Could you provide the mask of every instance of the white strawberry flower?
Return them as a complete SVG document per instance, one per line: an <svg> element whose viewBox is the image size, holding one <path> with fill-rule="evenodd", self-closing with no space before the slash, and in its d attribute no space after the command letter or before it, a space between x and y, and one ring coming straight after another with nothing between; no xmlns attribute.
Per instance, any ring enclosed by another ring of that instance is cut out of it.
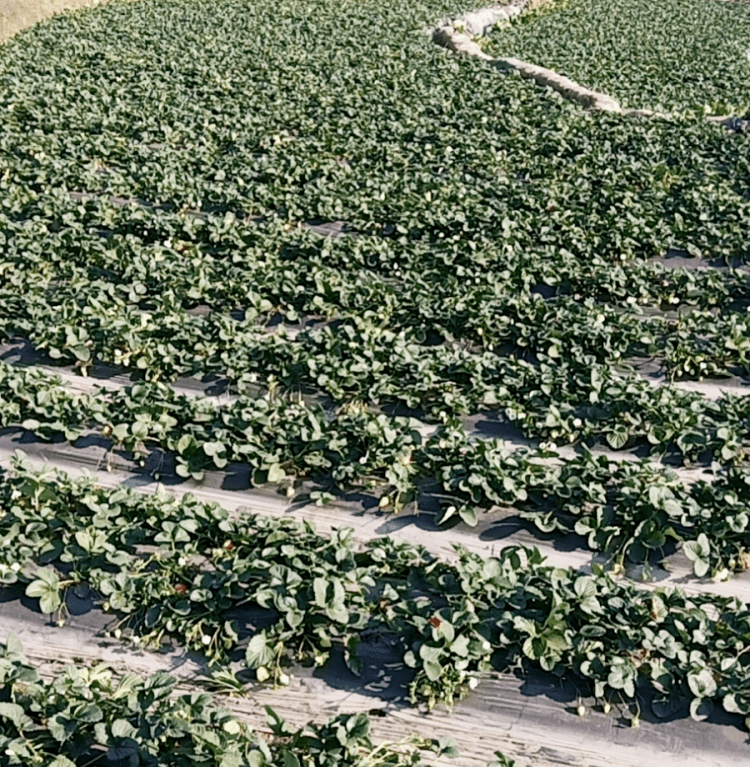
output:
<svg viewBox="0 0 750 767"><path fill-rule="evenodd" d="M211 642L211 637L208 635L203 635L201 640L203 645L208 646Z"/></svg>
<svg viewBox="0 0 750 767"><path fill-rule="evenodd" d="M283 673L282 673L279 678L279 684L283 685L284 686L288 685L290 682L290 678L287 674Z"/></svg>
<svg viewBox="0 0 750 767"><path fill-rule="evenodd" d="M469 688L473 690L478 686L478 681L476 677L472 677L469 681Z"/></svg>
<svg viewBox="0 0 750 767"><path fill-rule="evenodd" d="M187 562L186 558L184 557L180 557L178 560L178 565L180 566L184 566Z"/></svg>

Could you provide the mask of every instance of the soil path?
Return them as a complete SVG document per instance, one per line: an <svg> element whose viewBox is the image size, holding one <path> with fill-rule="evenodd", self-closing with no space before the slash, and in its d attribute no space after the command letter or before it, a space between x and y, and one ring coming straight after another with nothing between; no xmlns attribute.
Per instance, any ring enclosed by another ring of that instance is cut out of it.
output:
<svg viewBox="0 0 750 767"><path fill-rule="evenodd" d="M103 4L109 0L0 0L0 43L4 42L20 31L38 22L68 10L73 10Z"/></svg>

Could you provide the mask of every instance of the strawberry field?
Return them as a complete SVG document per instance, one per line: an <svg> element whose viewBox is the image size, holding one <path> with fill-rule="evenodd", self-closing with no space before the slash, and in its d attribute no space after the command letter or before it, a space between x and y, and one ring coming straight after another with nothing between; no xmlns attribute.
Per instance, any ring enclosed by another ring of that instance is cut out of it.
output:
<svg viewBox="0 0 750 767"><path fill-rule="evenodd" d="M57 16L0 45L0 668L0 765L214 765L223 767L453 764L470 766L641 765L647 748L666 765L743 763L750 720L750 297L750 135L705 117L747 118L750 107L750 5L719 0L567 0L524 11L479 38L482 50L551 68L632 108L670 113L651 117L593 111L517 75L438 47L430 38L436 23L476 8L460 1L116 0L100 8Z"/></svg>
<svg viewBox="0 0 750 767"><path fill-rule="evenodd" d="M665 112L685 112L744 116L750 112L750 91L746 85L750 76L750 13L745 4L736 2L697 3L690 0L665 0L657 4L643 0L560 0L544 7L544 12L507 27L495 30L488 39L489 48L501 55L515 55L548 67L613 96L633 108L650 108Z"/></svg>

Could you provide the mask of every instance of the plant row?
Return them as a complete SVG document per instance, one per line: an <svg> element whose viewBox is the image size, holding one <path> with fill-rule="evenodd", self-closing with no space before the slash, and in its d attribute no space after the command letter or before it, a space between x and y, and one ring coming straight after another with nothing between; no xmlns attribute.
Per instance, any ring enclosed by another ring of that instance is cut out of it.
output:
<svg viewBox="0 0 750 767"><path fill-rule="evenodd" d="M380 278L354 272L348 281L329 268L305 269L302 263L293 269L267 269L265 279L289 290L288 296L254 293L249 285L237 280L248 303L236 302L233 310L220 311L197 300L195 289L184 286L199 314L182 306L181 292L164 288L159 281L140 282L131 275L103 281L98 270L88 269L70 280L48 279L26 266L18 266L18 280L7 268L2 296L9 313L0 326L3 336L27 338L36 348L85 370L97 362L143 369L151 380L173 380L181 375L217 373L241 381L264 371L284 381L297 372L300 384L310 386L338 399L351 395L352 382L345 386L329 380L344 344L352 365L366 376L395 377L392 368L367 359L370 345L408 345L416 358L411 368L428 368L437 382L450 385L456 377L431 359L438 351L450 357L457 345L463 356L537 359L545 355L593 364L616 364L635 357L654 357L670 378L706 378L750 371L747 313L743 310L720 313L708 310L647 317L574 295L545 300L537 293L513 294L500 283L469 287L454 279L434 288L441 275L435 273L416 277L406 300L403 286L390 286ZM295 339L273 338L257 314L265 308L266 321L276 317L292 323ZM194 274L182 263L185 278L212 291L217 274ZM295 326L300 319L314 327Z"/></svg>
<svg viewBox="0 0 750 767"><path fill-rule="evenodd" d="M412 502L418 505L422 492L437 492L442 506L438 521L447 522L454 516L476 526L479 514L501 507L516 508L543 532L575 532L586 535L591 547L614 555L621 567L625 558L641 563L664 551L669 543L684 543L698 576L743 570L750 564L748 534L749 471L744 467L716 468L714 480L685 484L669 470L646 462L617 461L595 456L586 448L581 456L563 460L551 449L512 448L499 439L470 440L461 422L449 418L428 438L421 437L416 420L372 413L363 408L346 408L334 414L296 400L242 397L222 407L211 400L176 394L169 386L141 383L123 390L75 394L60 386L59 380L32 370L0 367L1 426L21 425L44 438L62 436L71 441L95 428L114 448L128 451L142 464L154 448L172 454L177 476L202 480L207 469L223 469L232 461L250 466L252 485L277 484L294 494L294 483L306 477L339 492L358 486L380 494L380 507L397 511ZM328 495L315 490L321 502Z"/></svg>
<svg viewBox="0 0 750 767"><path fill-rule="evenodd" d="M665 387L655 393L651 384L634 373L614 371L610 363L598 361L593 349L599 345L620 360L623 337L606 328L606 313L595 307L571 307L567 330L558 329L557 320L566 319L566 310L548 306L541 299L528 303L529 325L513 324L516 350L506 354L494 348L469 348L461 343L433 344L418 330L396 332L379 326L373 319L354 318L300 333L294 340L281 333L267 333L255 323L220 315L201 317L169 312L144 312L133 307L119 315L108 316L108 295L104 293L86 307L94 338L77 316L84 298L76 297L52 320L47 303L38 304L33 323L25 328L41 348L48 347L52 356L76 360L85 372L98 348L109 347L113 355L103 357L114 362L131 362L155 379L165 370L171 379L182 373L212 373L238 381L241 386L257 383L268 389L303 390L326 395L338 402L397 404L431 415L497 410L520 425L529 436L561 442L602 439L617 449L638 440L647 440L657 452L675 448L691 461L707 451L724 461L742 458L742 452L716 434L718 430L727 427L743 443L745 399L727 395L713 403L697 395ZM744 321L735 323L722 342L746 365L747 339ZM713 363L710 355L694 355L678 345L675 351L683 368L698 372ZM639 343L652 344L656 339L640 322L630 326ZM522 351L528 344L537 349L524 360ZM563 415L549 419L556 410Z"/></svg>
<svg viewBox="0 0 750 767"><path fill-rule="evenodd" d="M46 682L24 656L22 645L14 635L9 635L0 649L0 745L5 766L41 764L47 767L87 767L94 764L184 767L197 764L213 767L263 767L282 764L286 767L387 767L418 767L424 764L422 757L425 753L454 756L458 753L453 739L430 740L414 735L396 743L383 742L376 745L370 737L370 719L365 715L339 715L322 724L311 723L301 728L294 728L267 706L266 731L255 731L219 706L220 702L208 693L179 693L177 679L160 672L146 679L130 673L117 678L110 667L101 664L90 667L70 665ZM490 767L513 767L514 763L498 752Z"/></svg>
<svg viewBox="0 0 750 767"><path fill-rule="evenodd" d="M370 345L408 344L413 368L429 370L430 377L449 386L453 381L450 362L432 361L436 344L461 347L462 355L537 358L542 354L588 364L613 364L629 358L656 355L669 376L701 378L750 369L746 304L748 275L717 276L717 272L668 272L653 266L599 270L599 281L574 258L566 278L563 257L532 266L495 257L489 271L485 249L457 267L455 245L444 254L447 263L435 263L436 252L410 252L408 245L385 247L375 238L343 237L335 241L273 225L251 225L251 231L232 238L233 215L228 226L217 226L220 246L194 227L166 225L151 211L143 222L135 213L120 215L119 231L104 237L92 222L81 232L84 214L60 214L67 223L61 231L55 219L8 225L0 291L8 310L0 322L0 333L27 338L37 348L85 369L97 361L140 368L152 379L173 379L179 375L216 373L238 379L267 374L316 388L338 399L352 395L351 374L361 373L363 389L374 376L391 380L399 374L384 359L372 360ZM293 340L270 338L263 325L273 318L319 326L299 332ZM641 303L663 305L670 309L684 302L706 308L660 316L642 316ZM336 380L335 370L342 371L342 346L349 357L347 384ZM139 237L127 231L140 223ZM563 288L553 300L554 284ZM342 322L341 328L318 325Z"/></svg>
<svg viewBox="0 0 750 767"><path fill-rule="evenodd" d="M750 112L750 101L746 85L750 72L750 11L743 3L719 3L697 4L688 0L665 0L657 4L642 0L568 0L530 14L494 31L486 40L485 47L496 55L515 56L554 69L586 86L609 94L630 108L647 108L665 112L742 116Z"/></svg>
<svg viewBox="0 0 750 767"><path fill-rule="evenodd" d="M145 307L167 290L176 304L188 308L200 304L227 311L240 307L252 312L266 298L278 312L354 314L357 307L346 302L348 292L358 292L354 276L369 283L376 277L390 322L405 321L409 312L419 312L423 300L439 309L439 303L429 297L423 287L425 275L441 276L446 282L435 286L449 294L484 286L505 287L508 293L525 293L538 285L556 289L558 295L580 294L605 302L620 305L672 306L677 303L708 307L729 305L750 295L747 273L731 270L667 268L660 262L640 259L614 262L604 254L589 253L584 261L565 248L534 249L534 258L519 258L505 239L442 239L426 242L404 236L348 232L357 236L330 237L272 216L252 220L239 211L215 212L176 211L98 195L75 199L62 189L34 192L11 184L0 219L6 247L3 254L5 274L11 283L31 287L21 266L37 274L42 283L61 282L88 273L92 279L141 284L136 291L124 286L117 288ZM418 302L398 286L408 279L420 293ZM336 277L343 289L341 295L325 285ZM358 293L370 310L376 304L363 289ZM664 255L658 249L648 255ZM320 270L321 278L311 279Z"/></svg>
<svg viewBox="0 0 750 767"><path fill-rule="evenodd" d="M146 496L130 490L103 491L89 478L74 480L57 471L33 472L18 458L11 477L3 477L3 582L26 584L26 593L64 623L66 590L85 591L114 616L113 636L158 649L168 639L205 654L212 664L225 669L241 653L240 667L254 669L258 681L289 682L285 668L291 659L323 666L334 646L341 647L354 674L363 668L356 648L371 635L392 636L404 664L415 671L408 692L413 703L454 705L491 669L501 671L519 663L576 678L604 702L617 695L632 701L638 687L651 684L658 692L654 710L660 712L689 699L692 716L704 719L717 701L729 712L750 714L750 609L737 600L706 595L689 597L677 589L645 590L617 581L597 568L592 576L546 566L538 551L510 547L488 560L456 546L457 561L449 565L417 547L380 537L357 548L349 530L336 530L329 539L316 534L310 523L251 515L231 516L215 504L203 504L188 496L180 501L163 493Z"/></svg>

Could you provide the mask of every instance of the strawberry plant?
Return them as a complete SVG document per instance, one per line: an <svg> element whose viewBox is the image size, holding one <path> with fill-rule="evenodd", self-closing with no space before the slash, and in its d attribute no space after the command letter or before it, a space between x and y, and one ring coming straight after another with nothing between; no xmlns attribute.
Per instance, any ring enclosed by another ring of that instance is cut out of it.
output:
<svg viewBox="0 0 750 767"><path fill-rule="evenodd" d="M703 718L712 704L721 703L728 712L750 714L743 692L750 674L742 649L750 642L747 606L736 600L706 595L689 597L678 589L643 590L595 568L592 576L546 566L538 550L509 547L490 559L456 547L457 562L449 565L421 548L383 538L356 547L349 530L336 530L328 539L317 534L309 523L250 515L232 516L216 505L159 494L147 496L128 490L104 491L87 478L72 480L60 472L34 472L19 459L12 476L2 479L2 582L26 584L26 593L64 622L67 589L88 589L113 619L108 631L124 641L156 649L168 638L201 653L218 669L240 668L253 669L257 681L289 684L288 663L306 660L324 666L334 645L341 648L352 672L359 673L358 640L374 633L392 636L405 666L415 671L407 691L414 705L451 707L474 689L481 677L521 662L557 674L572 674L601 700L616 691L632 700L639 685L654 685L663 700L690 700L694 718ZM706 558L704 535L690 549L699 563ZM247 605L255 610L252 625L235 616Z"/></svg>
<svg viewBox="0 0 750 767"><path fill-rule="evenodd" d="M271 707L266 707L266 731L257 732L232 715L207 693L177 694L177 679L161 672L145 679L130 673L117 678L112 669L103 664L87 667L68 665L50 681L42 680L34 667L27 661L17 636L10 634L0 649L0 744L5 765L49 764L58 767L83 767L100 761L178 767L196 764L226 767L233 765L261 767L279 764L364 767L381 766L418 767L425 753L456 755L456 748L447 739L433 740L413 735L397 743L384 742L376 745L370 737L370 721L366 715L339 715L322 724L312 723L298 729L286 722Z"/></svg>
<svg viewBox="0 0 750 767"><path fill-rule="evenodd" d="M283 483L289 478L308 477L342 490L354 487L380 490L380 508L399 510L409 503L418 503L423 480L438 481L444 498L437 522L446 523L455 515L473 527L480 513L498 506L515 506L543 532L572 531L587 536L590 547L642 563L663 549L669 539L684 543L704 534L710 541L707 568L696 563L697 575L744 569L748 549L746 520L741 513L747 498L747 471L735 458L744 456L745 442L741 430L747 406L743 399L728 397L716 404L685 393L690 409L670 413L642 389L634 390L659 419L686 419L674 428L677 446L690 456L712 450L724 461L735 459L736 466L719 471L715 482L684 485L666 469L657 468L646 462L610 462L589 452L554 467L543 462L558 455L552 450L513 449L499 440L470 441L459 422L449 419L426 441L420 436L416 421L350 408L332 416L320 408L282 399L239 397L233 404L218 406L211 400L179 395L165 385L140 383L123 390L81 395L63 393L52 377L0 367L0 384L8 392L6 424L20 424L46 437L61 433L73 438L96 426L118 448L131 451L134 458L142 462L154 446L173 452L177 475L202 480L206 468L224 469L231 460L252 467L252 484ZM569 406L565 419L558 408L548 411L545 423L554 438L562 427L584 435L592 421L573 417L578 411ZM704 432L712 412L731 417L737 428L716 425L714 436ZM61 413L36 405L47 389L53 390ZM666 425L661 426L661 440L668 441Z"/></svg>
<svg viewBox="0 0 750 767"><path fill-rule="evenodd" d="M745 84L750 73L747 51L750 46L750 12L740 3L697 4L686 0L666 0L656 5L645 0L571 0L552 9L520 17L493 32L486 41L486 48L500 56L515 56L556 70L587 86L608 93L631 108L647 108L669 112L676 110L700 114L743 115L750 110Z"/></svg>

